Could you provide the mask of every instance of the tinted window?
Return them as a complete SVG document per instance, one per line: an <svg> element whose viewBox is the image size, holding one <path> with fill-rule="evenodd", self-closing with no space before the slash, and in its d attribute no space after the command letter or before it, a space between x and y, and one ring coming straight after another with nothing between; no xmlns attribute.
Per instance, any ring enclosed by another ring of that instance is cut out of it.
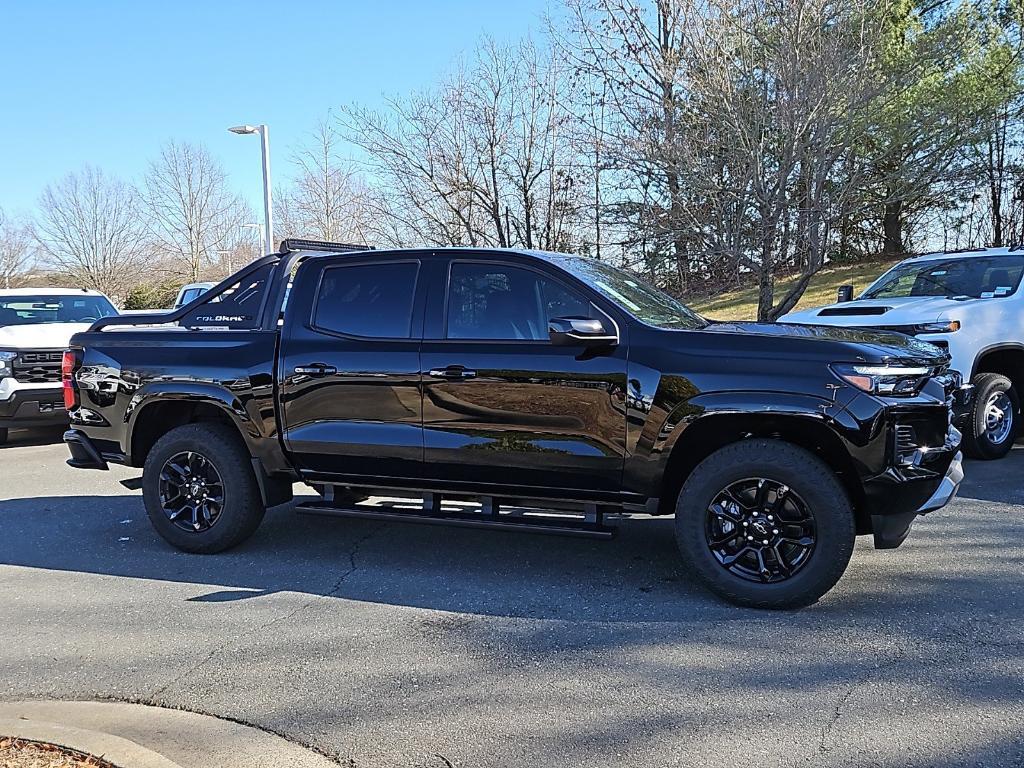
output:
<svg viewBox="0 0 1024 768"><path fill-rule="evenodd" d="M39 295L12 295L0 297L0 326L40 324L45 323L81 323L90 322L118 314L116 310L104 296L80 294L48 295Z"/></svg>
<svg viewBox="0 0 1024 768"><path fill-rule="evenodd" d="M471 263L454 263L451 268L447 315L447 338L511 340L548 340L548 320L554 317L592 317L594 313L589 302L584 297L557 281L530 270L508 266Z"/></svg>
<svg viewBox="0 0 1024 768"><path fill-rule="evenodd" d="M356 336L383 338L410 338L413 302L418 265L413 263L382 263L332 267L324 271L316 304L314 325L320 329Z"/></svg>
<svg viewBox="0 0 1024 768"><path fill-rule="evenodd" d="M225 289L207 299L195 309L189 311L180 323L188 327L207 327L237 329L249 329L258 327L263 300L273 268L271 263L253 271ZM209 291L204 291L203 296L209 295Z"/></svg>

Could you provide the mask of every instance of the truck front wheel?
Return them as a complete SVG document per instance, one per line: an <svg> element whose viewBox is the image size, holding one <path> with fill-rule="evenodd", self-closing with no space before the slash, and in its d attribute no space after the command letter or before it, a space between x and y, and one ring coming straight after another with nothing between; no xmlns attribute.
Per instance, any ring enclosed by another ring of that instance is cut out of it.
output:
<svg viewBox="0 0 1024 768"><path fill-rule="evenodd" d="M1020 411L1018 396L1011 382L1007 377L993 373L980 373L973 378L974 391L966 424L964 438L964 450L970 457L980 459L996 459L1004 457L1011 449L1017 433L1017 416Z"/></svg>
<svg viewBox="0 0 1024 768"><path fill-rule="evenodd" d="M147 457L143 473L143 495L148 517L159 534L177 549L195 553L214 553L233 547L248 538L262 522L265 510L248 453L236 432L226 425L213 423L193 423L174 428L158 440Z"/></svg>
<svg viewBox="0 0 1024 768"><path fill-rule="evenodd" d="M684 484L676 503L675 526L678 545L687 569L716 594L737 605L761 608L798 608L815 602L835 585L844 572L852 554L856 533L852 505L835 472L815 455L793 444L771 439L748 439L723 447L698 464Z"/></svg>

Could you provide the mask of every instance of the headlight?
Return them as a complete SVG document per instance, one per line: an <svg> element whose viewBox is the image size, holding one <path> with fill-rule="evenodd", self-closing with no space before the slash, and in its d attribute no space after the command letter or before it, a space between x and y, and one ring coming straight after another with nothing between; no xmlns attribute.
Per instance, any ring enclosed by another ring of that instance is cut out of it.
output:
<svg viewBox="0 0 1024 768"><path fill-rule="evenodd" d="M834 364L830 367L839 378L860 390L872 394L895 396L911 396L919 391L932 372L931 368L924 366L872 365L850 364Z"/></svg>
<svg viewBox="0 0 1024 768"><path fill-rule="evenodd" d="M958 331L961 327L961 322L956 320L943 321L913 325L913 330L915 334L941 333L946 333Z"/></svg>
<svg viewBox="0 0 1024 768"><path fill-rule="evenodd" d="M12 362L18 353L9 351L0 351L0 378L8 377L12 375Z"/></svg>

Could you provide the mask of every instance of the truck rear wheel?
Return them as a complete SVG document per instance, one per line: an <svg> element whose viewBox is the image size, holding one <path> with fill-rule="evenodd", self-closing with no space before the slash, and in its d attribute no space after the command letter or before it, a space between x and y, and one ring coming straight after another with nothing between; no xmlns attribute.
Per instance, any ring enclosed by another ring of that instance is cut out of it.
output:
<svg viewBox="0 0 1024 768"><path fill-rule="evenodd" d="M1017 416L1020 412L1019 398L1011 382L1007 377L994 373L980 373L973 378L974 391L964 433L964 449L968 456L979 459L998 459L1003 457L1011 450L1018 431Z"/></svg>
<svg viewBox="0 0 1024 768"><path fill-rule="evenodd" d="M249 455L236 432L225 425L213 423L196 423L180 426L170 431L158 440L147 457L143 473L143 494L148 517L159 534L177 549L195 553L216 553L237 545L249 537L262 521L265 510Z"/></svg>
<svg viewBox="0 0 1024 768"><path fill-rule="evenodd" d="M677 499L675 521L677 542L687 569L717 595L737 605L761 608L796 608L814 603L834 586L847 568L855 542L855 519L849 498L833 470L809 451L777 439L749 439L723 447L701 462L688 477Z"/></svg>

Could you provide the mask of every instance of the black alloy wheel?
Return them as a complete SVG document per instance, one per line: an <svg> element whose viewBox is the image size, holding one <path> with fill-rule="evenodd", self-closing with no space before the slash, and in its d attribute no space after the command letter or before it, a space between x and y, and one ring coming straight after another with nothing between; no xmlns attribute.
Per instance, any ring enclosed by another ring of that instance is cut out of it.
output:
<svg viewBox="0 0 1024 768"><path fill-rule="evenodd" d="M746 580L761 583L779 582L791 578L805 566L813 555L816 541L816 526L813 514L800 496L782 482L765 478L748 478L730 484L719 492L706 510L705 535L708 547L719 564L734 575Z"/></svg>
<svg viewBox="0 0 1024 768"><path fill-rule="evenodd" d="M676 500L675 530L684 568L716 594L736 605L759 608L791 609L813 604L835 585L845 570L853 551L857 528L853 506L837 472L817 455L798 445L772 438L747 438L720 448L698 464L683 483Z"/></svg>
<svg viewBox="0 0 1024 768"><path fill-rule="evenodd" d="M224 483L214 463L202 454L194 451L182 451L165 460L159 476L159 496L161 507L168 520L181 530L189 532L204 532L213 527L219 520L224 506Z"/></svg>

